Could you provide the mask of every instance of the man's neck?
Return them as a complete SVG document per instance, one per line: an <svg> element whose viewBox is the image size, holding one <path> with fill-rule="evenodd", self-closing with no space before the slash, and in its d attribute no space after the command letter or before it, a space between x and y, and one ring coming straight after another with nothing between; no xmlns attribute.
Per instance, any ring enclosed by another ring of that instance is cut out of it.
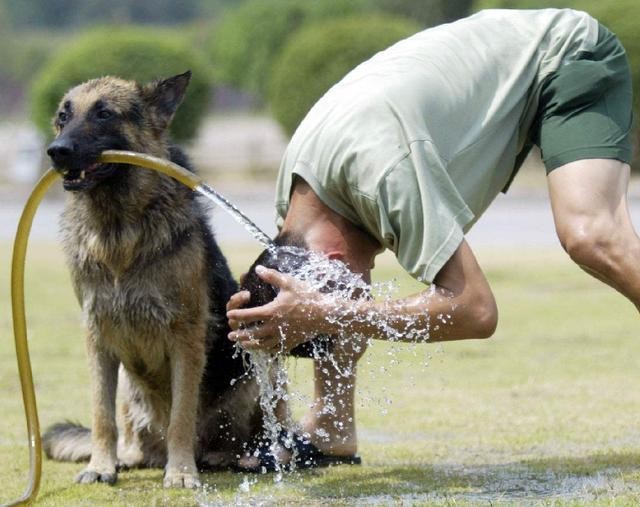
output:
<svg viewBox="0 0 640 507"><path fill-rule="evenodd" d="M375 239L324 204L317 196L306 182L298 180L293 189L287 214L281 232L291 232L304 238L307 245L310 249L321 252L332 258L343 260L356 272L365 272L372 268L374 256L382 250L381 246Z"/></svg>

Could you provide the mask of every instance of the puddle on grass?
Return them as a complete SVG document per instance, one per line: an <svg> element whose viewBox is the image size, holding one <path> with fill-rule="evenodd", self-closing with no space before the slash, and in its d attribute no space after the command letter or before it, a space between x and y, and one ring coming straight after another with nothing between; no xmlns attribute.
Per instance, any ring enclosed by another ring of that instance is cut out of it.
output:
<svg viewBox="0 0 640 507"><path fill-rule="evenodd" d="M280 495L265 494L263 488L258 492L254 488L258 481L256 477L246 476L242 478L233 498L223 497L215 488L206 486L195 495L199 505L208 507L229 506L263 506L283 504L316 505L347 505L362 506L391 505L454 505L458 502L480 505L537 505L553 503L588 503L598 501L610 504L619 499L628 504L640 497L640 483L626 481L624 471L618 468L607 468L592 474L579 475L562 472L534 470L523 464L511 463L500 465L481 465L473 467L453 465L424 467L425 483L408 480L399 480L393 488L394 494L363 495L359 496L317 496L317 492L309 499L302 484L287 495L286 491L279 490ZM366 477L362 486L363 491L367 489Z"/></svg>
<svg viewBox="0 0 640 507"><path fill-rule="evenodd" d="M466 491L453 492L437 491L401 495L403 505L440 502L462 501L487 504L538 505L549 502L592 502L598 500L613 501L621 495L640 495L640 484L625 482L623 471L617 468L607 468L592 474L577 475L564 472L560 473L550 470L543 471L533 470L525 465L511 463L503 465L490 465L474 467L441 467L437 473L445 473L448 477L455 476L461 483L463 478L467 483ZM385 504L384 500L371 497L371 501L364 501L363 504L370 505ZM357 499L356 505L366 499Z"/></svg>

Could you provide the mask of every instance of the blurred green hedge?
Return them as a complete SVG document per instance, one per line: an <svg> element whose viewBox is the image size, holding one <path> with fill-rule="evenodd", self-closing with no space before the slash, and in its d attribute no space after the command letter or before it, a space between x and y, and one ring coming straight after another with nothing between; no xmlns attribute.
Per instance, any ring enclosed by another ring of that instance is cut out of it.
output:
<svg viewBox="0 0 640 507"><path fill-rule="evenodd" d="M159 78L166 78L188 70L192 70L192 78L184 100L175 117L171 129L172 137L178 141L188 140L194 136L209 104L211 85L211 73L204 56L190 47L187 40L170 31L145 28L122 28L106 27L91 31L74 38L59 48L34 80L30 95L31 116L39 129L46 135L51 136L51 119L61 98L69 88L90 79L107 75L112 75L144 83Z"/></svg>
<svg viewBox="0 0 640 507"><path fill-rule="evenodd" d="M636 148L640 145L640 11L640 0L617 0L613 1L593 0L476 0L474 7L475 11L485 8L571 8L588 12L618 36L626 50L630 64L634 89L635 140ZM640 157L636 151L635 169L640 169Z"/></svg>
<svg viewBox="0 0 640 507"><path fill-rule="evenodd" d="M301 120L315 102L334 84L356 66L381 50L419 30L419 26L407 19L381 15L364 16L334 20L312 25L302 29L291 37L274 65L269 91L269 104L273 115L288 134L292 134Z"/></svg>
<svg viewBox="0 0 640 507"><path fill-rule="evenodd" d="M217 74L218 79L227 84L245 90L262 99L267 88L274 60L289 37L304 24L324 19L339 17L364 11L370 0L320 0L316 1L302 0L249 0L242 3L236 8L225 12L221 22L214 30L208 46Z"/></svg>

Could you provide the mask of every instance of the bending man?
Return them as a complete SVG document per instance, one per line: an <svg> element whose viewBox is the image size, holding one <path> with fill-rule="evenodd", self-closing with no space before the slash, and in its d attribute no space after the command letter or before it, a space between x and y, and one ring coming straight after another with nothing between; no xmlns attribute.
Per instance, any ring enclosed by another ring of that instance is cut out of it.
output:
<svg viewBox="0 0 640 507"><path fill-rule="evenodd" d="M335 315L366 316L373 312L385 320L394 336L411 324L412 337L427 337L428 324L439 314L451 314L451 323L429 329L428 341L491 337L497 325L497 310L493 294L464 235L499 193L506 189L532 145L539 145L548 175L548 184L556 228L561 243L576 264L622 293L640 309L640 242L628 215L626 195L630 169L631 80L625 52L615 36L587 14L578 11L549 9L536 11L487 10L468 18L421 32L392 46L356 68L322 97L303 120L287 148L278 177L276 203L281 242L293 242L342 260L367 280L376 255L385 248L393 251L406 271L432 288L392 303L344 300L317 293L278 270L257 268L260 277L280 291L272 302L255 308L241 308L250 300L247 291L236 294L228 304L228 316L234 330L229 337L247 348L289 350L317 334L332 335L341 329ZM351 456L358 450L353 407L355 368L333 410L322 410L329 389L321 360L315 361L316 406L302 423L311 441L321 452L333 456ZM390 338L363 318L353 318L350 330L356 335ZM347 347L335 356L346 363L357 361L364 348ZM242 328L258 321L258 327Z"/></svg>

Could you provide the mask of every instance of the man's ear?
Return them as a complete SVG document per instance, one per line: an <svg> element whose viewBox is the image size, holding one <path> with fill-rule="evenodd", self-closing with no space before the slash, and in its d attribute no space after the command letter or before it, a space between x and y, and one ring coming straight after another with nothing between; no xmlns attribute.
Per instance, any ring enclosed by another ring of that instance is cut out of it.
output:
<svg viewBox="0 0 640 507"><path fill-rule="evenodd" d="M143 86L142 91L144 99L148 106L155 109L158 120L162 123L161 128L166 127L171 121L184 96L191 77L191 71L186 72L172 77L147 84Z"/></svg>

